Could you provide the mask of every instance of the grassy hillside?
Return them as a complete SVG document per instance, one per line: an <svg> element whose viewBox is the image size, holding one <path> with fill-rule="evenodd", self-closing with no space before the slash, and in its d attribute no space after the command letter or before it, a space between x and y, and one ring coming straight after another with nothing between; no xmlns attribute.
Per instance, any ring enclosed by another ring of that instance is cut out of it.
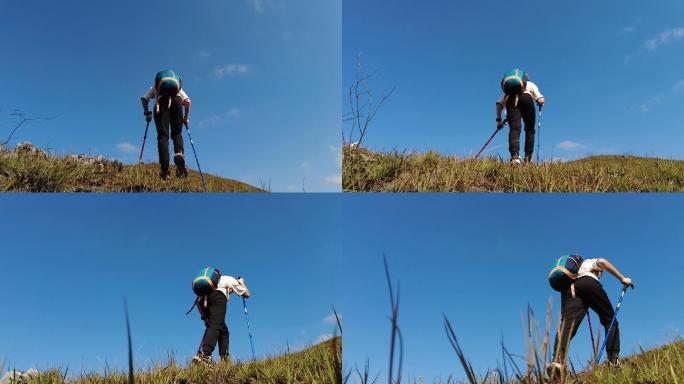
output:
<svg viewBox="0 0 684 384"><path fill-rule="evenodd" d="M684 341L679 341L658 348L630 356L622 360L622 367L615 369L603 364L594 369L577 373L561 380L556 380L552 382L548 379L540 380L536 377L529 377L520 379L516 378L504 380L494 372L490 373L487 378L476 377L474 381L457 381L452 378L435 380L435 383L440 384L474 383L483 384L543 384L547 383L560 384L682 384L684 377ZM410 380L408 384L416 384L419 382Z"/></svg>
<svg viewBox="0 0 684 384"><path fill-rule="evenodd" d="M391 152L383 153L345 147L343 151L343 190L349 192L560 192L684 192L684 161L628 156L595 156L576 161L533 164L515 167L498 159L466 159L429 152L424 154Z"/></svg>
<svg viewBox="0 0 684 384"><path fill-rule="evenodd" d="M0 149L0 191L27 192L203 192L199 173L190 170L188 179L179 179L174 176L163 182L159 177L159 164L126 165L100 157L80 156L52 156L27 144L22 144L12 151ZM208 192L259 192L263 190L238 181L214 176L204 173ZM172 165L171 174L175 176L175 170Z"/></svg>
<svg viewBox="0 0 684 384"><path fill-rule="evenodd" d="M333 384L341 382L341 368L342 340L340 336L299 352L277 356L254 362L226 362L215 365L212 369L202 366L192 365L180 366L173 359L160 367L144 372L137 372L135 376L135 383L203 384L238 384L271 383L295 384L328 383ZM29 384L48 384L59 383L82 384L127 384L127 374L123 372L109 372L105 374L96 374L84 373L73 379L64 380L65 371L56 369L32 378Z"/></svg>
<svg viewBox="0 0 684 384"><path fill-rule="evenodd" d="M574 383L583 384L604 383L627 384L653 384L684 383L684 341L678 341L653 350L642 352L624 359L622 366L618 369L611 369L605 365L591 371L580 373Z"/></svg>

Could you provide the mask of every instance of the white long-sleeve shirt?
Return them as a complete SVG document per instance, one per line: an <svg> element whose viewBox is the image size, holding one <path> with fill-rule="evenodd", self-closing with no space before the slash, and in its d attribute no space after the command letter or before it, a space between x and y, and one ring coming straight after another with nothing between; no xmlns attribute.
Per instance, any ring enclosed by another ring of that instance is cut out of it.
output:
<svg viewBox="0 0 684 384"><path fill-rule="evenodd" d="M603 270L598 264L598 257L593 259L585 259L580 266L578 273L578 277L589 276L597 280L598 281L601 276Z"/></svg>
<svg viewBox="0 0 684 384"><path fill-rule="evenodd" d="M535 102L540 98L544 97L539 90L538 86L531 81L527 81L526 88L524 92L525 94L529 94ZM504 94L496 102L505 108L508 95Z"/></svg>
<svg viewBox="0 0 684 384"><path fill-rule="evenodd" d="M231 276L225 275L220 278L217 286L217 290L221 291L226 297L229 302L230 298L230 293L234 293L240 296L242 296L247 292L247 288L239 283L237 279Z"/></svg>
<svg viewBox="0 0 684 384"><path fill-rule="evenodd" d="M147 101L151 99L155 99L156 100L157 93L157 89L153 86L141 97ZM178 95L179 96L181 97L181 102L183 103L187 100L189 100L189 96L187 95L183 89L181 89Z"/></svg>

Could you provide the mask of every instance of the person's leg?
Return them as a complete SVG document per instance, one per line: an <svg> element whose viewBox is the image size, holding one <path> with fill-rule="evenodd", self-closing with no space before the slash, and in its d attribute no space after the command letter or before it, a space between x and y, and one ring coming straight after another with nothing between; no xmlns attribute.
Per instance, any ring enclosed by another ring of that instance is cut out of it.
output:
<svg viewBox="0 0 684 384"><path fill-rule="evenodd" d="M202 348L202 353L206 356L211 356L215 347L221 336L221 333L225 324L225 317L227 305L227 300L225 295L221 291L215 290L208 296L208 304L206 320L207 328Z"/></svg>
<svg viewBox="0 0 684 384"><path fill-rule="evenodd" d="M169 149L168 145L169 135L169 111L166 98L163 97L159 99L159 111L155 107L154 119L157 132L158 151L160 167L160 174L162 178L166 178L168 176L170 159L169 158Z"/></svg>
<svg viewBox="0 0 684 384"><path fill-rule="evenodd" d="M559 332L557 333L554 345L554 361L563 365L566 358L570 342L575 335L587 311L585 303L576 295L573 297L571 288L569 288L561 293L561 324Z"/></svg>
<svg viewBox="0 0 684 384"><path fill-rule="evenodd" d="M581 292L583 298L590 308L596 312L606 332L607 333L614 315L614 309L607 294L600 283L596 280L590 277L582 277L576 281L581 284L577 287ZM615 362L619 356L620 346L619 328L617 318L610 333L606 336L607 340L606 345L606 351L610 362Z"/></svg>
<svg viewBox="0 0 684 384"><path fill-rule="evenodd" d="M170 120L171 136L174 148L174 162L176 166L176 175L180 177L187 176L187 172L185 162L183 140L182 134L183 116L181 97L175 97L172 101L169 116L170 114Z"/></svg>
<svg viewBox="0 0 684 384"><path fill-rule="evenodd" d="M522 94L520 98L518 106L524 123L525 139L525 161L531 161L534 150L535 138L536 111L532 97L528 94Z"/></svg>
<svg viewBox="0 0 684 384"><path fill-rule="evenodd" d="M518 101L519 97L515 96L509 96L506 103L506 116L509 126L509 150L512 160L518 158L519 158L521 126L521 115L520 110L518 107Z"/></svg>
<svg viewBox="0 0 684 384"><path fill-rule="evenodd" d="M229 331L224 321L223 328L219 342L219 355L222 361L228 359L229 353Z"/></svg>

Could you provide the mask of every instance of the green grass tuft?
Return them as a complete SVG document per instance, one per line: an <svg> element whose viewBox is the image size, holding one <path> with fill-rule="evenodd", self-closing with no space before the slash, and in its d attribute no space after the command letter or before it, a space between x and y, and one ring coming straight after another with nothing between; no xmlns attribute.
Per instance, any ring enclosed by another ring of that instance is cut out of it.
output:
<svg viewBox="0 0 684 384"><path fill-rule="evenodd" d="M628 156L595 156L571 162L553 162L513 166L499 159L491 158L485 159L459 158L455 156L444 156L434 152L423 153L374 152L361 148L343 147L343 191L348 192L684 192L684 161Z"/></svg>
<svg viewBox="0 0 684 384"><path fill-rule="evenodd" d="M125 165L119 162L99 158L89 158L79 159L72 156L53 156L31 147L30 149L19 149L11 151L0 149L0 191L7 192L203 192L199 173L189 169L189 178L181 179L172 176L169 180L163 181L159 178L159 164ZM262 192L265 190L234 180L222 178L204 173L208 192ZM170 174L175 175L175 170L172 165Z"/></svg>
<svg viewBox="0 0 684 384"><path fill-rule="evenodd" d="M204 384L251 384L260 383L283 384L326 383L335 384L341 381L341 371L342 341L341 337L336 337L330 340L299 352L270 357L262 360L246 362L224 362L216 364L212 369L190 364L181 367L171 357L165 365L145 371L135 372L135 383ZM126 384L128 380L127 372L87 373L81 373L78 377L66 379L58 368L40 374L38 377L32 378L29 384L67 383L72 384Z"/></svg>
<svg viewBox="0 0 684 384"><path fill-rule="evenodd" d="M628 357L622 361L622 366L618 369L611 369L606 363L591 371L579 373L576 383L581 384L606 383L627 384L667 384L684 383L684 341L681 340L661 347Z"/></svg>

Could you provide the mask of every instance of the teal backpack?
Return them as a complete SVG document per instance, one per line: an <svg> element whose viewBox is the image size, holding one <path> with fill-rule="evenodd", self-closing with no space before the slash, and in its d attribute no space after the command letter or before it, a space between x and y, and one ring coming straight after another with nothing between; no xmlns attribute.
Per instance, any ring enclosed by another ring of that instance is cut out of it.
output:
<svg viewBox="0 0 684 384"><path fill-rule="evenodd" d="M207 295L217 288L221 274L220 270L210 267L208 267L201 270L197 276L193 281L192 286L193 292L198 296L203 296Z"/></svg>
<svg viewBox="0 0 684 384"><path fill-rule="evenodd" d="M182 80L176 72L172 70L164 70L159 72L158 72L155 78L155 87L157 91L157 96L164 96L173 97L177 96L182 88Z"/></svg>
<svg viewBox="0 0 684 384"><path fill-rule="evenodd" d="M571 286L577 278L578 272L583 260L582 256L576 255L567 255L559 258L548 276L549 283L554 290L562 292Z"/></svg>
<svg viewBox="0 0 684 384"><path fill-rule="evenodd" d="M526 73L519 69L513 69L506 72L501 82L501 86L504 93L509 96L522 94L525 90L527 83L528 77Z"/></svg>

